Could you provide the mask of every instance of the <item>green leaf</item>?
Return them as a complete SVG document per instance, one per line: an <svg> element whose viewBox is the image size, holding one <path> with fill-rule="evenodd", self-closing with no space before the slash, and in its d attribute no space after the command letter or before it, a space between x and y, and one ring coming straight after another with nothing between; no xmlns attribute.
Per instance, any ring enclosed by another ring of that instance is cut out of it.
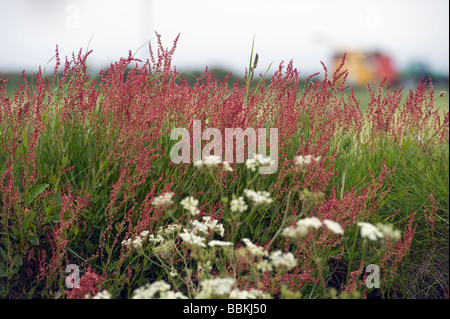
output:
<svg viewBox="0 0 450 319"><path fill-rule="evenodd" d="M256 236L260 236L263 230L263 226L260 222L260 225L259 223L254 232L255 237Z"/></svg>
<svg viewBox="0 0 450 319"><path fill-rule="evenodd" d="M18 272L20 268L23 264L23 260L22 256L18 255L16 255L13 257L13 261L10 269L12 270L12 274L10 271L10 276L14 275L14 274L18 273Z"/></svg>
<svg viewBox="0 0 450 319"><path fill-rule="evenodd" d="M39 245L39 241L38 237L34 234L28 237L28 238L31 244L37 246Z"/></svg>
<svg viewBox="0 0 450 319"><path fill-rule="evenodd" d="M28 205L40 194L47 188L48 188L49 184L41 184L33 187L30 191L28 195L28 200L27 198L26 204Z"/></svg>

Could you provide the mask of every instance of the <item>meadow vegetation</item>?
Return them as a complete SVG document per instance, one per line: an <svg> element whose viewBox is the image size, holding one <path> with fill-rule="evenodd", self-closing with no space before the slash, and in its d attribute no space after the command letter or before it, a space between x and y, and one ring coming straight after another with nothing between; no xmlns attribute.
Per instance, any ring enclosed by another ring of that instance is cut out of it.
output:
<svg viewBox="0 0 450 319"><path fill-rule="evenodd" d="M317 81L314 74L303 85L299 85L299 73L292 63L282 64L268 82L262 75L254 86L247 85L251 78L256 79L254 60L246 71L244 82L217 81L207 68L192 87L171 64L177 39L170 50L164 47L158 35L157 53L150 46L150 59L137 66L137 60L130 54L93 77L89 76L86 60L91 52L76 54L62 62L57 50L54 76L49 79L39 71L31 82L24 77L13 95L7 93L8 78L2 76L0 86L0 297L5 298L448 298L449 204L449 113L435 106L435 101L448 100L433 88L432 79L422 79L414 90L405 91L382 84L369 90L365 109L346 84L345 63L331 73L323 66L323 79ZM246 154L247 163L229 163L208 153L200 162L174 164L170 158L170 149L177 142L169 138L174 127L192 130L193 120L201 120L203 128L215 128L223 132L227 128L278 128L278 171L274 174L261 175L257 169L271 161L264 155ZM379 287L368 285L368 264L379 268ZM80 278L66 271L69 265L78 265Z"/></svg>

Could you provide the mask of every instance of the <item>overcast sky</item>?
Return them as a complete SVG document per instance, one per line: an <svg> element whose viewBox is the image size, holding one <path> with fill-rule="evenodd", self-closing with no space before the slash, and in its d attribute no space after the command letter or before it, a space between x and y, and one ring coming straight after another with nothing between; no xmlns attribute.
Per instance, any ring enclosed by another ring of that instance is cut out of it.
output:
<svg viewBox="0 0 450 319"><path fill-rule="evenodd" d="M148 41L155 45L154 30L161 34L164 45L170 47L179 32L180 38L173 62L179 69L187 69L222 66L238 73L248 66L253 37L255 35L255 50L259 55L259 73L263 73L270 63L274 63L271 70L275 70L281 61L289 62L292 58L295 66L303 76L322 70L320 60L331 67L331 58L335 49L378 49L390 54L398 67L402 68L414 61L425 61L432 70L449 75L449 0L311 0L305 1L283 0L270 1L260 0L125 0L0 0L0 72L23 70L35 72L39 65L44 66L54 54L56 45L61 49L63 56L78 50L94 49L88 63L93 67L100 68L127 55L129 50L135 52ZM144 46L136 56L148 59L148 46Z"/></svg>

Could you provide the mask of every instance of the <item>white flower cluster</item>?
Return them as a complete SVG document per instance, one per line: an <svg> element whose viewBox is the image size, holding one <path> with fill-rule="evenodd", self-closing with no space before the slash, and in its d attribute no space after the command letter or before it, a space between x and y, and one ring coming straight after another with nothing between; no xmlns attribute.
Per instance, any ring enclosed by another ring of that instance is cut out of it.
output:
<svg viewBox="0 0 450 319"><path fill-rule="evenodd" d="M201 212L200 211L197 207L199 202L198 200L191 196L189 196L181 201L180 203L183 207L185 209L190 212L193 216L197 215Z"/></svg>
<svg viewBox="0 0 450 319"><path fill-rule="evenodd" d="M111 293L106 290L102 290L104 291L99 292L94 296L91 298L91 296L90 294L86 294L84 298L85 299L107 299L111 299L112 297Z"/></svg>
<svg viewBox="0 0 450 319"><path fill-rule="evenodd" d="M384 237L383 233L375 226L372 224L364 222L358 222L357 224L360 228L360 233L362 238L367 238L373 241L377 241L379 237L380 239Z"/></svg>
<svg viewBox="0 0 450 319"><path fill-rule="evenodd" d="M260 166L269 166L274 164L275 162L269 157L265 156L261 154L253 154L253 157L248 159L247 158L246 164L245 164L248 169L252 171L256 171L256 169Z"/></svg>
<svg viewBox="0 0 450 319"><path fill-rule="evenodd" d="M295 226L291 226L284 228L282 234L285 236L295 238L298 236L305 237L310 228L318 229L324 225L332 232L340 235L344 234L344 231L340 224L330 220L321 221L315 217L310 217L298 220ZM385 237L388 237L396 241L401 238L401 231L393 228L393 226L389 224L388 225L379 223L376 226L370 223L364 222L358 222L357 224L360 229L360 234L362 238L367 238L372 241L376 241Z"/></svg>
<svg viewBox="0 0 450 319"><path fill-rule="evenodd" d="M181 232L179 236L188 244L197 245L197 246L206 247L205 240L206 242L206 238L200 236L203 235L209 236L217 232L221 237L223 237L225 230L223 225L219 223L217 219L213 219L209 216L204 216L202 222L195 220L191 222L191 229L184 228L182 234ZM213 240L207 244L210 246L231 246L233 243L224 242L216 240Z"/></svg>
<svg viewBox="0 0 450 319"><path fill-rule="evenodd" d="M262 204L270 204L274 201L270 198L270 193L266 191L259 191L255 192L255 191L248 189L244 189L244 194L257 205Z"/></svg>
<svg viewBox="0 0 450 319"><path fill-rule="evenodd" d="M235 282L233 278L222 278L218 277L211 279L207 279L200 282L201 289L196 297L199 299L208 299L215 296L230 295L231 289Z"/></svg>
<svg viewBox="0 0 450 319"><path fill-rule="evenodd" d="M210 234L215 232L220 234L222 238L225 230L223 225L219 223L218 219L213 219L209 216L204 216L202 220L204 221L200 222L197 220L192 221L191 224L193 227L194 232L198 233L202 233L206 235Z"/></svg>
<svg viewBox="0 0 450 319"><path fill-rule="evenodd" d="M259 290L253 288L249 290L242 290L235 288L230 292L229 297L229 298L234 299L269 299L271 298L270 294L266 293L266 292Z"/></svg>
<svg viewBox="0 0 450 319"><path fill-rule="evenodd" d="M260 261L257 265L257 267L261 272L272 271L275 267L282 266L286 266L286 270L290 270L296 267L298 261L297 260L291 252L285 253L283 254L281 250L278 250L272 253L271 253L268 259L264 259Z"/></svg>
<svg viewBox="0 0 450 319"><path fill-rule="evenodd" d="M217 246L233 246L233 243L231 242L225 241L213 240L209 242L208 245L212 247Z"/></svg>
<svg viewBox="0 0 450 319"><path fill-rule="evenodd" d="M260 290L255 289L245 290L241 290L237 288L232 289L235 284L235 280L229 277L223 278L218 277L213 279L207 279L200 282L201 289L195 298L200 299L210 299L216 297L227 297L233 299L268 299L272 297L265 292Z"/></svg>
<svg viewBox="0 0 450 319"><path fill-rule="evenodd" d="M394 229L392 225L390 224L385 224L377 223L376 226L385 236L390 238L395 241L398 241L401 237L401 231L397 229Z"/></svg>
<svg viewBox="0 0 450 319"><path fill-rule="evenodd" d="M163 281L157 281L151 284L147 284L139 288L134 291L132 299L186 299L188 298L179 292L174 292L170 290L172 286Z"/></svg>
<svg viewBox="0 0 450 319"><path fill-rule="evenodd" d="M270 259L272 264L276 267L276 266L285 265L288 270L294 268L297 264L297 260L291 252L285 253L283 254L281 250L279 250L270 254L269 259Z"/></svg>
<svg viewBox="0 0 450 319"><path fill-rule="evenodd" d="M320 161L321 160L321 156L313 157L315 156L309 155L300 155L294 157L294 161L297 166L305 166L310 165L313 161L316 162Z"/></svg>
<svg viewBox="0 0 450 319"><path fill-rule="evenodd" d="M251 242L251 240L247 238L243 238L242 242L243 241L245 243L247 251L251 253L254 256L268 256L268 252L263 249L265 248L258 246L257 246Z"/></svg>
<svg viewBox="0 0 450 319"><path fill-rule="evenodd" d="M198 168L202 168L204 166L208 168L213 167L217 167L218 165L222 164L223 170L224 171L232 172L233 170L228 162L224 161L222 162L219 156L213 155L209 155L211 156L207 156L202 160L198 160L194 162L194 166Z"/></svg>
<svg viewBox="0 0 450 319"><path fill-rule="evenodd" d="M323 223L316 217L309 217L302 219L298 220L295 226L286 227L283 231L282 234L285 236L294 238L298 236L302 237L306 236L310 228L318 229L324 225L331 231L336 234L343 234L344 232L341 226L337 223L333 221L329 220L324 220Z"/></svg>
<svg viewBox="0 0 450 319"><path fill-rule="evenodd" d="M173 199L174 193L172 192L165 192L167 193L158 196L153 199L152 204L153 206L160 207L165 207L169 206L174 203L173 202L172 197Z"/></svg>
<svg viewBox="0 0 450 319"><path fill-rule="evenodd" d="M122 241L121 244L127 246L131 246L136 250L138 250L142 248L144 244L150 237L149 231L145 230L144 230L132 240L133 239L129 238L125 240ZM154 240L154 238L152 235L152 240Z"/></svg>
<svg viewBox="0 0 450 319"><path fill-rule="evenodd" d="M245 202L243 197L241 195L241 197L231 200L230 205L230 210L233 212L238 212L242 213L247 210L248 207Z"/></svg>
<svg viewBox="0 0 450 319"><path fill-rule="evenodd" d="M170 224L165 227L160 226L157 233L157 236L162 236L162 237L166 238L182 229L182 227L180 224L174 223L172 224Z"/></svg>
<svg viewBox="0 0 450 319"><path fill-rule="evenodd" d="M367 238L372 241L376 241L379 239L383 239L384 237L388 237L395 241L399 240L401 237L401 231L393 228L392 224L384 224L378 223L375 225L365 222L358 222L357 224L360 228L360 233L362 238Z"/></svg>
<svg viewBox="0 0 450 319"><path fill-rule="evenodd" d="M203 247L207 247L206 246L204 242L206 239L193 233L193 232L186 229L184 229L182 233L179 234L179 235L185 243Z"/></svg>

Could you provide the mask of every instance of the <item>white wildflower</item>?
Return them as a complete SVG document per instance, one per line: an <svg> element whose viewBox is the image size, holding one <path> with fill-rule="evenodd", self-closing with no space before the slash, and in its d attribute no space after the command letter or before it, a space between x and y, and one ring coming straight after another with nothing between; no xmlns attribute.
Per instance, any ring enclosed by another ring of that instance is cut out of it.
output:
<svg viewBox="0 0 450 319"><path fill-rule="evenodd" d="M201 289L197 296L198 299L208 299L215 296L221 296L225 295L226 296L230 294L232 286L234 285L235 281L233 278L222 278L218 277L218 278L204 280L200 282Z"/></svg>
<svg viewBox="0 0 450 319"><path fill-rule="evenodd" d="M357 224L360 228L360 233L362 238L369 238L371 241L375 241L380 238L380 239L384 237L383 233L375 226L372 224L364 222L358 222Z"/></svg>
<svg viewBox="0 0 450 319"><path fill-rule="evenodd" d="M303 237L306 236L310 228L314 228L317 229L321 227L322 223L318 218L314 217L309 217L302 219L298 220L295 227L293 226L288 227L284 229L283 230L282 234L285 236L290 237L295 237L299 236Z"/></svg>
<svg viewBox="0 0 450 319"><path fill-rule="evenodd" d="M170 291L165 291L160 294L160 299L189 299L181 293L180 292L176 292L169 290Z"/></svg>
<svg viewBox="0 0 450 319"><path fill-rule="evenodd" d="M231 242L225 241L213 240L209 242L208 245L212 247L215 246L233 246L233 243Z"/></svg>
<svg viewBox="0 0 450 319"><path fill-rule="evenodd" d="M172 267L169 273L170 276L172 277L176 277L178 275L178 271L173 267Z"/></svg>
<svg viewBox="0 0 450 319"><path fill-rule="evenodd" d="M145 231L141 231L140 235L143 239L147 239L149 236L150 232L147 230L143 230Z"/></svg>
<svg viewBox="0 0 450 319"><path fill-rule="evenodd" d="M174 193L172 192L165 192L167 193L158 196L153 199L152 204L154 206L159 207L163 207L170 206L172 203L173 205L172 197L173 199Z"/></svg>
<svg viewBox="0 0 450 319"><path fill-rule="evenodd" d="M203 162L202 160L199 160L195 161L193 165L198 168L202 168L203 166Z"/></svg>
<svg viewBox="0 0 450 319"><path fill-rule="evenodd" d="M301 219L297 221L297 226L308 227L312 227L316 229L320 228L322 226L322 222L317 218L315 217L306 217L308 218Z"/></svg>
<svg viewBox="0 0 450 319"><path fill-rule="evenodd" d="M296 267L297 263L297 260L291 252L289 252L284 254L279 250L272 253L271 254L269 258L274 266L285 265L288 270Z"/></svg>
<svg viewBox="0 0 450 319"><path fill-rule="evenodd" d="M165 227L160 226L158 231L157 233L162 236L167 237L179 231L182 227L180 224L174 223L169 225Z"/></svg>
<svg viewBox="0 0 450 319"><path fill-rule="evenodd" d="M270 198L270 193L266 191L258 191L256 192L252 190L248 189L244 189L244 194L251 200L256 204L270 204L274 201Z"/></svg>
<svg viewBox="0 0 450 319"><path fill-rule="evenodd" d="M186 297L180 293L176 292L170 291L171 287L170 285L163 281L157 281L151 284L147 284L139 288L134 291L132 299L155 299L159 297L159 299L186 299Z"/></svg>
<svg viewBox="0 0 450 319"><path fill-rule="evenodd" d="M268 252L263 249L265 248L257 246L251 242L248 238L244 238L242 241L245 243L246 247L247 250L254 256L268 256Z"/></svg>
<svg viewBox="0 0 450 319"><path fill-rule="evenodd" d="M133 248L137 250L141 249L143 245L144 241L145 240L140 237L141 236L136 236L132 243L133 244Z"/></svg>
<svg viewBox="0 0 450 319"><path fill-rule="evenodd" d="M232 212L238 212L242 213L247 210L248 207L245 202L243 197L241 196L240 198L234 199L230 202L230 208Z"/></svg>
<svg viewBox="0 0 450 319"><path fill-rule="evenodd" d="M242 290L235 288L230 292L229 297L229 298L234 299L269 299L270 295L267 293L263 291L259 290L253 288L247 291L248 290Z"/></svg>
<svg viewBox="0 0 450 319"><path fill-rule="evenodd" d="M310 165L313 161L317 162L321 160L321 156L315 157L314 157L311 155L300 155L294 157L294 161L297 166L305 166Z"/></svg>
<svg viewBox="0 0 450 319"><path fill-rule="evenodd" d="M323 224L331 231L336 234L344 234L344 231L339 223L327 219L323 221Z"/></svg>
<svg viewBox="0 0 450 319"><path fill-rule="evenodd" d="M197 206L199 202L198 200L191 196L189 196L181 201L180 203L183 207L183 208L187 210L194 216L199 214L200 212Z"/></svg>
<svg viewBox="0 0 450 319"><path fill-rule="evenodd" d="M99 292L93 297L91 298L94 299L111 299L112 297L111 293L106 290L102 290L104 291Z"/></svg>
<svg viewBox="0 0 450 319"><path fill-rule="evenodd" d="M173 248L175 245L175 241L172 239L168 240L164 240L164 242L160 243L152 248L152 253L159 256L163 258L170 256L173 250Z"/></svg>
<svg viewBox="0 0 450 319"><path fill-rule="evenodd" d="M225 161L223 161L223 171L232 172L233 170L229 163Z"/></svg>
<svg viewBox="0 0 450 319"><path fill-rule="evenodd" d="M261 272L272 271L273 269L273 265L267 260L265 259L263 260L257 264L257 270L258 268Z"/></svg>
<svg viewBox="0 0 450 319"><path fill-rule="evenodd" d="M184 232L179 234L179 235L183 240L185 242L188 244L197 245L197 246L206 247L205 243L204 245L205 238L201 237L189 232L188 230L184 229Z"/></svg>
<svg viewBox="0 0 450 319"><path fill-rule="evenodd" d="M126 239L125 241L124 239L121 243L122 245L129 246L132 244L132 240L130 239Z"/></svg>
<svg viewBox="0 0 450 319"><path fill-rule="evenodd" d="M203 165L204 165L207 167L215 167L221 163L221 160L219 156L213 155L208 155L210 156L206 156L203 161Z"/></svg>
<svg viewBox="0 0 450 319"><path fill-rule="evenodd" d="M164 242L164 237L158 234L157 235L151 234L150 234L148 238L148 241L154 243L154 244L158 244Z"/></svg>
<svg viewBox="0 0 450 319"><path fill-rule="evenodd" d="M377 223L376 226L385 236L390 238L395 241L399 240L401 237L401 231L397 229L394 229L392 225L390 224L385 224Z"/></svg>
<svg viewBox="0 0 450 319"><path fill-rule="evenodd" d="M200 222L196 220L192 221L191 224L193 227L194 234L199 232L204 234L207 235L214 232L219 233L223 238L224 232L225 230L223 225L219 223L218 219L213 219L209 216L204 216L203 218L203 222Z"/></svg>
<svg viewBox="0 0 450 319"><path fill-rule="evenodd" d="M249 170L254 171L260 166L269 166L274 164L275 162L269 157L265 156L261 154L253 154L253 157L246 160L246 166Z"/></svg>

